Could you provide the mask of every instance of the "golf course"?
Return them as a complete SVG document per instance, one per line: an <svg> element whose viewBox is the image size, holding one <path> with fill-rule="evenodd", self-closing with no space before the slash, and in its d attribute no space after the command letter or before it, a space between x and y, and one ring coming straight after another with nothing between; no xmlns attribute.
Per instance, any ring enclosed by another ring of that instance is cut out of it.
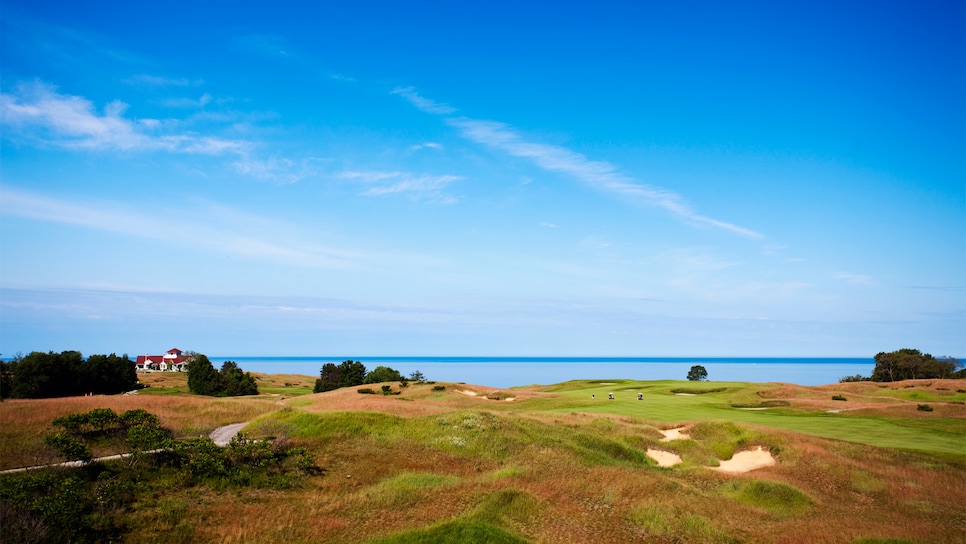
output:
<svg viewBox="0 0 966 544"><path fill-rule="evenodd" d="M148 410L176 439L204 436L220 426L245 422L242 437L305 449L315 469L288 473L269 466L272 477L189 476L147 456L122 468L101 468L99 474L134 474L131 501L110 511L119 542L683 542L949 543L966 539L966 380L911 380L887 383L864 382L809 386L776 383L598 380L499 389L460 383L390 383L371 388L353 387L312 394L312 376L256 375L261 395L231 398L202 397L188 393L184 376L159 372L141 377L149 387L131 395L4 401L0 410L0 469L39 465L58 460L43 437L55 430L53 419L98 408ZM80 478L87 469L49 469L63 478ZM92 454L112 453L107 443L92 442Z"/></svg>

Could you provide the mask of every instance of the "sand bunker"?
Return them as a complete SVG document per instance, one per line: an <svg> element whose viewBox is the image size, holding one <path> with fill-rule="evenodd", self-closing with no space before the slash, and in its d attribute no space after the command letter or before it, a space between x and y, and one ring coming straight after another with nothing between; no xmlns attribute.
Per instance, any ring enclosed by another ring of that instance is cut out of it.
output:
<svg viewBox="0 0 966 544"><path fill-rule="evenodd" d="M684 433L687 427L683 427L679 428L659 431L665 436L660 440L666 442L673 440L684 439L688 439L691 437Z"/></svg>
<svg viewBox="0 0 966 544"><path fill-rule="evenodd" d="M477 396L477 393L473 391L467 390L460 390L457 392L470 396Z"/></svg>
<svg viewBox="0 0 966 544"><path fill-rule="evenodd" d="M687 393L677 393L674 395L678 396L682 396L691 397L696 396L695 394Z"/></svg>
<svg viewBox="0 0 966 544"><path fill-rule="evenodd" d="M676 454L666 451L648 448L647 455L656 461L659 467L670 467L682 462L681 457Z"/></svg>
<svg viewBox="0 0 966 544"><path fill-rule="evenodd" d="M719 467L710 467L714 470L727 473L743 473L769 466L775 465L776 461L770 452L759 446L756 449L743 451L734 454L731 460L721 461Z"/></svg>

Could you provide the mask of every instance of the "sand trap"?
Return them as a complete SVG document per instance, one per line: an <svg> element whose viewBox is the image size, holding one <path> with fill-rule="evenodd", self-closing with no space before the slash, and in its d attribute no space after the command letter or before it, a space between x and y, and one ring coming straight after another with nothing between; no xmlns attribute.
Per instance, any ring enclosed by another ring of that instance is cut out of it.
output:
<svg viewBox="0 0 966 544"><path fill-rule="evenodd" d="M457 392L470 396L477 396L477 393L473 391L467 390L460 390Z"/></svg>
<svg viewBox="0 0 966 544"><path fill-rule="evenodd" d="M676 454L662 450L652 449L647 449L647 455L656 461L660 467L670 467L682 462L681 458Z"/></svg>
<svg viewBox="0 0 966 544"><path fill-rule="evenodd" d="M677 393L674 395L678 396L682 396L691 397L696 396L695 394L687 393Z"/></svg>
<svg viewBox="0 0 966 544"><path fill-rule="evenodd" d="M684 433L686 429L684 426L680 428L659 431L665 436L660 440L666 442L673 440L684 439L688 439L691 437Z"/></svg>
<svg viewBox="0 0 966 544"><path fill-rule="evenodd" d="M759 446L756 449L743 451L734 454L732 459L720 462L720 467L710 467L714 470L727 473L743 473L769 466L775 465L776 461L770 452Z"/></svg>
<svg viewBox="0 0 966 544"><path fill-rule="evenodd" d="M509 397L505 399L503 399L507 402L511 402L516 400L516 398L514 397Z"/></svg>

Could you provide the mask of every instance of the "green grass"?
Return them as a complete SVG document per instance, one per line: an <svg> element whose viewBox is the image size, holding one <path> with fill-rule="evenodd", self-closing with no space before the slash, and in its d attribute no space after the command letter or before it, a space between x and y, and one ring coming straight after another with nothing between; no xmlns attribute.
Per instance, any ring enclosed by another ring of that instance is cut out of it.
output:
<svg viewBox="0 0 966 544"><path fill-rule="evenodd" d="M187 386L166 387L152 386L139 390L137 394L140 395L190 395L191 393Z"/></svg>
<svg viewBox="0 0 966 544"><path fill-rule="evenodd" d="M797 516L807 511L813 502L804 493L792 486L784 483L761 480L742 480L726 484L724 494L742 503L766 510L771 514L783 519Z"/></svg>
<svg viewBox="0 0 966 544"><path fill-rule="evenodd" d="M703 394L723 392L728 389L724 387L720 387L718 388L679 388L673 389L669 392L676 394L691 395L698 395Z"/></svg>
<svg viewBox="0 0 966 544"><path fill-rule="evenodd" d="M469 542L504 544L525 544L530 541L514 535L506 530L505 526L529 521L540 509L539 501L527 492L511 488L485 495L474 512L461 518L444 522L428 528L402 532L373 542L380 544L429 544L446 543L461 544ZM427 477L420 475L418 479ZM430 476L430 481L436 481Z"/></svg>
<svg viewBox="0 0 966 544"><path fill-rule="evenodd" d="M370 541L374 544L462 544L469 543L508 544L527 544L529 541L515 536L500 528L484 522L471 520L467 521L458 520L446 522L427 529L402 532L382 539Z"/></svg>
<svg viewBox="0 0 966 544"><path fill-rule="evenodd" d="M615 390L619 386L603 386L589 382L568 382L550 389L560 394L556 405L545 404L547 409L560 412L580 411L634 417L667 423L708 420L724 420L766 426L825 437L905 450L939 454L947 458L961 460L966 451L966 431L962 420L929 420L851 415L847 413L804 412L780 407L757 411L736 409L731 406L735 399L751 399L754 395L755 385L742 383L720 383L727 391L693 396L678 396L671 391L680 388L680 381L635 382L620 380L620 389L627 389L627 393L618 393L615 400L607 400L607 393ZM638 389L645 391L642 401L632 391Z"/></svg>
<svg viewBox="0 0 966 544"><path fill-rule="evenodd" d="M683 511L664 504L650 504L633 510L629 517L629 522L638 527L642 533L656 538L663 542L736 542L727 533L716 527L713 522L700 515Z"/></svg>
<svg viewBox="0 0 966 544"><path fill-rule="evenodd" d="M460 478L431 473L417 473L407 472L402 473L369 488L364 491L365 501L367 505L383 508L397 508L415 502L421 494L428 492L436 492L432 489L457 484Z"/></svg>
<svg viewBox="0 0 966 544"><path fill-rule="evenodd" d="M313 393L313 387L307 386L298 386L294 385L286 386L267 386L259 384L259 394L274 394L286 397L290 397L308 395Z"/></svg>

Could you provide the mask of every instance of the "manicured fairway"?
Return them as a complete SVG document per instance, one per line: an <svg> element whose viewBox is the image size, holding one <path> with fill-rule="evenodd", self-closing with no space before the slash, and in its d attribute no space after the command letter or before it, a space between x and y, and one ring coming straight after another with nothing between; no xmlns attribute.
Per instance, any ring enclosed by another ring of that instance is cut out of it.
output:
<svg viewBox="0 0 966 544"><path fill-rule="evenodd" d="M552 408L553 411L568 412L576 411L630 416L665 423L680 423L702 420L727 420L771 427L878 446L966 457L966 419L935 419L927 420L880 416L871 417L821 411L804 411L789 407L775 407L759 410L735 408L731 405L758 398L753 394L765 384L714 382L692 383L671 381L644 382L613 380L609 382L572 382L553 388L555 392L570 400L568 404ZM726 389L720 392L712 392L690 396L676 394L671 391L683 388L705 390ZM614 400L609 399L609 393L614 393Z"/></svg>

